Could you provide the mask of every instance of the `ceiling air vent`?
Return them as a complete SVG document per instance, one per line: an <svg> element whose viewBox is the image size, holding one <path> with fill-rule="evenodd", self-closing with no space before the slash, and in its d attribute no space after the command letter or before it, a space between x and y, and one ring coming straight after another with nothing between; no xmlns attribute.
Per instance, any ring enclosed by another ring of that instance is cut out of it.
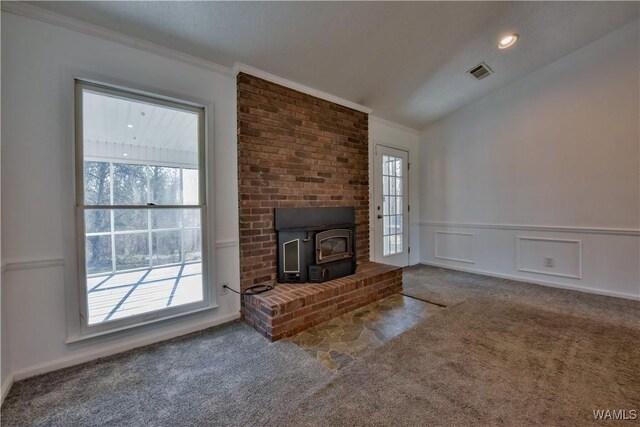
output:
<svg viewBox="0 0 640 427"><path fill-rule="evenodd" d="M483 79L487 77L491 74L493 74L493 72L488 65L483 62L481 62L481 63L469 70L467 73L479 80Z"/></svg>

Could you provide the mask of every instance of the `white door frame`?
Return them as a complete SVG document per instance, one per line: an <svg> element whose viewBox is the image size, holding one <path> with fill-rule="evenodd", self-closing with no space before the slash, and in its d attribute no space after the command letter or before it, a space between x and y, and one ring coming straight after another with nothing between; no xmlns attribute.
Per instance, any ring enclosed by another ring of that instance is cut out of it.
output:
<svg viewBox="0 0 640 427"><path fill-rule="evenodd" d="M410 265L410 175L410 150L406 147L374 140L372 159L373 164L372 173L372 196L371 213L370 217L373 225L371 234L372 242L372 259L377 262L401 266L406 266ZM382 243L383 221L377 217L382 212L378 208L382 209L382 186L381 155L384 150L399 152L406 160L404 169L404 182L403 189L404 193L403 214L403 250L400 254L388 256L383 256L382 247Z"/></svg>

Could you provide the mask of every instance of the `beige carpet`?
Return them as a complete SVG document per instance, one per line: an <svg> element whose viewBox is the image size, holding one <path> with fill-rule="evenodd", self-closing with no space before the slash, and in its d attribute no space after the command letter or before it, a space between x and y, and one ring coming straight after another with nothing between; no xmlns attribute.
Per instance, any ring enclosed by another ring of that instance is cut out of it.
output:
<svg viewBox="0 0 640 427"><path fill-rule="evenodd" d="M2 426L175 426L319 425L478 426L551 425L555 426L626 425L622 422L593 420L593 409L640 410L640 303L549 288L429 267L414 267L404 272L406 291L449 306L334 374L290 342L270 343L246 325L234 323L16 383L1 408Z"/></svg>
<svg viewBox="0 0 640 427"><path fill-rule="evenodd" d="M480 425L603 425L594 420L593 411L597 409L640 409L640 331L603 320L595 320L541 309L511 302L478 298L447 308L413 329L391 341L359 362L348 366L286 418L277 421L273 425Z"/></svg>
<svg viewBox="0 0 640 427"><path fill-rule="evenodd" d="M556 288L468 273L447 269L421 265L403 269L403 294L419 299L447 306L479 298L486 298L522 304L558 313L575 315L594 319L605 320L629 327L640 329L640 302L636 301ZM640 295L640 284L638 284L638 292Z"/></svg>

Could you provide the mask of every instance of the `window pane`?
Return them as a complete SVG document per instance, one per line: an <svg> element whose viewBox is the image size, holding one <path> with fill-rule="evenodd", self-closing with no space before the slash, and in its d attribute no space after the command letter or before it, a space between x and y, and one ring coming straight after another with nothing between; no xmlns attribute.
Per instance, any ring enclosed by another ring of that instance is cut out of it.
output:
<svg viewBox="0 0 640 427"><path fill-rule="evenodd" d="M148 233L136 233L132 234L115 235L116 268L118 271L145 267L149 267L149 256Z"/></svg>
<svg viewBox="0 0 640 427"><path fill-rule="evenodd" d="M95 233L110 232L111 227L110 218L110 211L108 210L87 209L85 212L85 223L86 233Z"/></svg>
<svg viewBox="0 0 640 427"><path fill-rule="evenodd" d="M195 205L199 204L199 171L196 169L183 169L183 204L188 205Z"/></svg>
<svg viewBox="0 0 640 427"><path fill-rule="evenodd" d="M178 263L181 261L181 235L180 231L161 231L152 233L153 261L153 265L155 266Z"/></svg>
<svg viewBox="0 0 640 427"><path fill-rule="evenodd" d="M113 163L114 187L113 191L114 195L114 204L119 205L145 205L147 202L147 166L130 164Z"/></svg>
<svg viewBox="0 0 640 427"><path fill-rule="evenodd" d="M195 227L200 228L200 223L201 209L183 209L183 224L182 222L183 227Z"/></svg>
<svg viewBox="0 0 640 427"><path fill-rule="evenodd" d="M390 242L390 246L389 253L391 254L393 254L397 253L396 242L396 235L391 235L390 237L389 235Z"/></svg>
<svg viewBox="0 0 640 427"><path fill-rule="evenodd" d="M111 240L111 236L90 236L86 238L86 266L87 274L91 275L93 274L112 271L112 261Z"/></svg>
<svg viewBox="0 0 640 427"><path fill-rule="evenodd" d="M156 209L151 211L152 224L152 228L155 229L180 228L181 224L182 214L181 209Z"/></svg>
<svg viewBox="0 0 640 427"><path fill-rule="evenodd" d="M173 205L181 204L180 197L180 168L152 166L150 170L151 198L151 202L156 204Z"/></svg>
<svg viewBox="0 0 640 427"><path fill-rule="evenodd" d="M104 162L84 161L84 201L86 205L106 205L110 204L111 181L110 172L110 163Z"/></svg>
<svg viewBox="0 0 640 427"><path fill-rule="evenodd" d="M144 209L122 209L120 210L114 210L114 221L115 231L138 231L147 230L148 226L148 211Z"/></svg>
<svg viewBox="0 0 640 427"><path fill-rule="evenodd" d="M201 260L201 231L198 229L184 229L183 232L184 256L184 262L189 262Z"/></svg>

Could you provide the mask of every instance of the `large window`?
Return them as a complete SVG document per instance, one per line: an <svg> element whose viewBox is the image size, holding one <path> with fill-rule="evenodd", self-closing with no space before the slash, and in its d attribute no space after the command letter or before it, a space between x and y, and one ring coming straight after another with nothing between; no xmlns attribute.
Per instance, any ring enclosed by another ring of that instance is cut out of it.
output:
<svg viewBox="0 0 640 427"><path fill-rule="evenodd" d="M76 90L77 116L77 175L78 223L82 237L81 300L81 317L84 329L97 331L134 324L191 311L206 306L208 302L208 290L205 285L206 260L205 201L203 155L203 109L86 83L78 82Z"/></svg>

